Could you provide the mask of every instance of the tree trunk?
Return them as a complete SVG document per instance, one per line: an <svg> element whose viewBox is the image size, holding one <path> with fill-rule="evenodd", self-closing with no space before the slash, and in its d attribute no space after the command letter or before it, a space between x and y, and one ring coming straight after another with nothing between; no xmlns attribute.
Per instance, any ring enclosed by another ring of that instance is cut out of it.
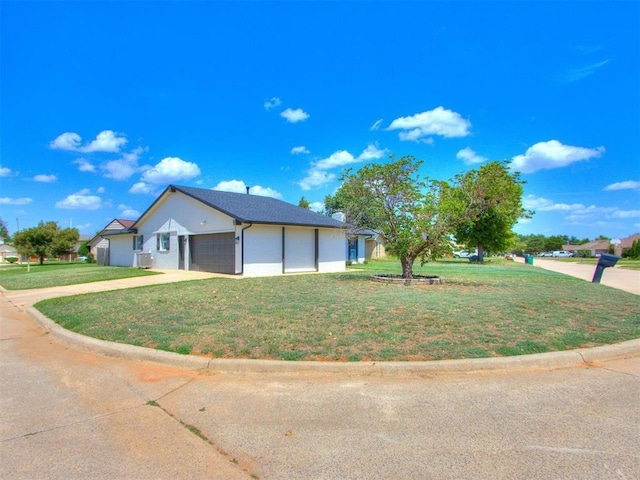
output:
<svg viewBox="0 0 640 480"><path fill-rule="evenodd" d="M44 264L44 254L40 254L39 257L39 264L42 265Z"/></svg>
<svg viewBox="0 0 640 480"><path fill-rule="evenodd" d="M478 263L483 263L484 255L484 247L483 243L480 242L479 241L477 250L478 254Z"/></svg>
<svg viewBox="0 0 640 480"><path fill-rule="evenodd" d="M402 258L401 257L402 273L402 277L406 279L411 279L413 276L412 269L415 259L413 256L406 256Z"/></svg>

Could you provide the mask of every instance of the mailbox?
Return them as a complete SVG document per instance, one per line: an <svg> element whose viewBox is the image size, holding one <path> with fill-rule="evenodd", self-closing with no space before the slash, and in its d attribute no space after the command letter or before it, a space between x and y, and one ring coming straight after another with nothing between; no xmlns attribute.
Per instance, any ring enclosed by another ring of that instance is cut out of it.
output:
<svg viewBox="0 0 640 480"><path fill-rule="evenodd" d="M598 266L609 267L615 266L620 257L615 255L609 254L601 254L601 255L598 262Z"/></svg>
<svg viewBox="0 0 640 480"><path fill-rule="evenodd" d="M609 254L601 254L596 267L592 281L592 283L600 283L603 272L605 268L615 266L620 257L615 255Z"/></svg>

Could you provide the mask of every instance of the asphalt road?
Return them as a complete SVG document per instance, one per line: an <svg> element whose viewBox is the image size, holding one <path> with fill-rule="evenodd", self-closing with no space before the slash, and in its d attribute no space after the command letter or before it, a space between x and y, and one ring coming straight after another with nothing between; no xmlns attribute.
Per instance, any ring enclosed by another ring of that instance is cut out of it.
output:
<svg viewBox="0 0 640 480"><path fill-rule="evenodd" d="M72 479L291 478L385 479L389 478L640 479L640 351L626 359L592 363L573 368L410 376L372 376L329 373L222 373L182 369L155 363L108 357L75 348L40 329L24 311L35 295L3 294L0 311L0 479Z"/></svg>

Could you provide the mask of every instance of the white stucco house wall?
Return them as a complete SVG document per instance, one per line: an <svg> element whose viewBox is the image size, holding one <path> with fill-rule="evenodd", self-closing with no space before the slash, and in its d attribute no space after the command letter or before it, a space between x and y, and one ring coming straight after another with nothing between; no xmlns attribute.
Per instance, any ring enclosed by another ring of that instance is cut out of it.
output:
<svg viewBox="0 0 640 480"><path fill-rule="evenodd" d="M101 235L109 242L109 264L113 266L149 266L153 268L173 270L178 269L253 276L306 272L336 272L345 270L345 223L321 214L268 197L170 185L164 191L131 227L118 230L106 231Z"/></svg>

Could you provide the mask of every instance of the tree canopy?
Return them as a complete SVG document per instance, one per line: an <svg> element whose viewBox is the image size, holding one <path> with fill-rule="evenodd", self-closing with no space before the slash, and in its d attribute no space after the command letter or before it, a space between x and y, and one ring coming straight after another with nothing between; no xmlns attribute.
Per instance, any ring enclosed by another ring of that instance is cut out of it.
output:
<svg viewBox="0 0 640 480"><path fill-rule="evenodd" d="M0 220L0 239L2 239L6 242L8 242L10 238L8 228L5 222L1 217Z"/></svg>
<svg viewBox="0 0 640 480"><path fill-rule="evenodd" d="M510 173L508 169L508 163L490 162L476 170L472 170L457 177L460 187L455 195L460 196L461 205L466 209L465 204L470 200L473 213L455 227L455 236L457 241L463 243L469 248L478 248L478 261L482 263L485 249L496 252L506 250L516 239L512 229L519 217L532 215L522 207L522 183L518 173Z"/></svg>
<svg viewBox="0 0 640 480"><path fill-rule="evenodd" d="M307 209L310 209L310 204L307 199L303 196L302 196L298 204L299 207Z"/></svg>
<svg viewBox="0 0 640 480"><path fill-rule="evenodd" d="M469 213L454 194L456 188L443 181L431 181L421 178L418 171L423 162L415 160L414 156L405 156L396 161L392 155L389 163L383 164L372 163L364 166L354 174L348 169L342 177L343 184L332 199L335 203L329 203L329 207L344 211L347 223L361 227L374 228L381 232L384 239L387 252L398 257L401 263L404 279L413 277L412 267L415 261L419 260L423 263L429 259L439 257L451 249L449 235L461 217Z"/></svg>
<svg viewBox="0 0 640 480"><path fill-rule="evenodd" d="M528 213L521 207L522 183L517 174L509 174L506 163L490 162L479 169L455 176L451 181L438 181L420 177L419 170L423 162L411 156L405 156L397 160L390 155L390 162L383 164L374 163L366 165L354 173L347 169L341 178L343 183L334 196L325 197L325 213L330 214L340 211L344 213L346 222L352 227L367 227L380 231L384 239L387 252L399 258L404 278L411 278L413 265L416 259L423 263L431 259L438 258L451 251L451 238L454 233L469 246L477 246L481 252L486 247L495 250L504 250L513 237L511 230L518 218Z"/></svg>
<svg viewBox="0 0 640 480"><path fill-rule="evenodd" d="M79 239L79 231L75 228L68 228L60 229L56 222L50 221L45 223L41 221L38 226L22 230L18 232L14 235L14 244L17 250L20 254L38 256L41 266L47 256L58 256L70 252Z"/></svg>

